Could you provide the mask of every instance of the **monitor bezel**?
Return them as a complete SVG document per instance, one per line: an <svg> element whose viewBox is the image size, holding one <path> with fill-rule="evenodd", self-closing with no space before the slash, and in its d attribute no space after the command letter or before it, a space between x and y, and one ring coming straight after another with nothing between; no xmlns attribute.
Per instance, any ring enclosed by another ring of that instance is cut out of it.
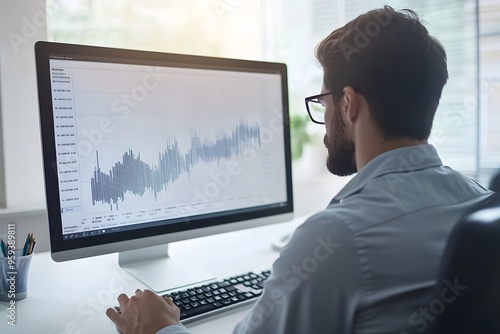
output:
<svg viewBox="0 0 500 334"><path fill-rule="evenodd" d="M209 235L280 222L293 219L293 200L290 137L288 100L287 71L286 64L270 62L177 54L157 52L49 42L42 41L35 43L35 50L43 159L51 252L54 260L59 261L123 251ZM181 218L178 222L144 228L65 240L62 231L62 222L56 159L55 135L49 62L53 55L72 57L77 61L79 56L84 58L95 57L103 62L106 58L111 62L167 66L180 66L188 68L218 69L256 72L277 73L281 76L284 143L285 147L286 191L288 200L284 206L268 207L257 210L240 210L216 217L206 217L191 219Z"/></svg>

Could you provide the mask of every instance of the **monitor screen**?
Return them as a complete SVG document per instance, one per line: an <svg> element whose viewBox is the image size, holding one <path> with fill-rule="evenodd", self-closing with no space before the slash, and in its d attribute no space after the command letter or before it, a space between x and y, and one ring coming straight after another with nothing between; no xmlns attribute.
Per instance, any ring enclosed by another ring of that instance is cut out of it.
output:
<svg viewBox="0 0 500 334"><path fill-rule="evenodd" d="M64 260L157 245L162 243L265 224L289 219L293 210L286 65L278 63L261 62L43 42L38 42L35 47L47 202L52 256L56 260Z"/></svg>

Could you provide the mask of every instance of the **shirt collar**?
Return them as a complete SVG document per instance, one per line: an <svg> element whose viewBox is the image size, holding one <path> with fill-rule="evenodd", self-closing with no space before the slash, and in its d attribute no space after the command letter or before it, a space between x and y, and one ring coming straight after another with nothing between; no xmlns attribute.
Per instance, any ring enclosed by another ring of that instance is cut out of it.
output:
<svg viewBox="0 0 500 334"><path fill-rule="evenodd" d="M419 170L424 168L443 166L436 149L430 144L419 145L404 147L391 150L383 153L374 158L365 165L358 173L334 198L330 204L338 203L343 199L358 192L370 181L382 175L393 173L400 173Z"/></svg>

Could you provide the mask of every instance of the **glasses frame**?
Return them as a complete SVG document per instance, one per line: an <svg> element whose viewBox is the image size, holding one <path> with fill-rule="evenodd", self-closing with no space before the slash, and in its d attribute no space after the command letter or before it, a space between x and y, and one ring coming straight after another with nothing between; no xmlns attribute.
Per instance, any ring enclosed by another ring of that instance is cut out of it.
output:
<svg viewBox="0 0 500 334"><path fill-rule="evenodd" d="M327 96L333 93L329 92L326 92L328 93L324 93L307 97L306 96L305 101L306 109L310 118L313 123L320 124L326 124L324 123L326 122L322 121L315 120L309 108L309 102L318 103L320 103L324 108L324 104L318 99L321 97Z"/></svg>

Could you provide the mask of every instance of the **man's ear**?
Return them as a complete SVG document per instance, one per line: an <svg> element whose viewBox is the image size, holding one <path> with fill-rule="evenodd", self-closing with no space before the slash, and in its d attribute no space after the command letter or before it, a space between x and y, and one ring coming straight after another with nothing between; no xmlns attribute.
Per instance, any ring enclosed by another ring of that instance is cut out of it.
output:
<svg viewBox="0 0 500 334"><path fill-rule="evenodd" d="M343 90L344 95L343 96L342 112L345 119L349 125L353 125L357 119L359 115L359 97L351 86L346 86Z"/></svg>

